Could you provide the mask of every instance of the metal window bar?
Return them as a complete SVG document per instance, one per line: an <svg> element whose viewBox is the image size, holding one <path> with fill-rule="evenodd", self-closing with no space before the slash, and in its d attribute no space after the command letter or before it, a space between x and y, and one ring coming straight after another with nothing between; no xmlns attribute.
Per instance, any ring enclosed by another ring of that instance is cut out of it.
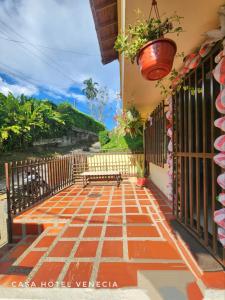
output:
<svg viewBox="0 0 225 300"><path fill-rule="evenodd" d="M178 221L195 236L222 265L225 266L225 251L217 237L217 226L213 219L214 211L223 207L216 199L216 196L222 191L216 182L216 178L223 171L214 163L213 158L216 153L214 146L214 142L217 137L221 135L221 131L214 126L214 121L221 116L215 108L215 99L222 87L213 78L212 71L215 67L214 57L222 50L221 43L217 43L213 48L209 54L204 58L196 69L190 71L184 78L184 85L194 87L195 92L191 94L190 90L182 90L177 91L173 98L173 124L174 136L173 140L174 156L174 198L177 202L175 206L174 213ZM196 92L198 88L202 89L201 93Z"/></svg>
<svg viewBox="0 0 225 300"><path fill-rule="evenodd" d="M163 100L151 114L150 117L150 121L147 121L145 125L144 138L145 136L145 158L146 164L150 163L150 162L162 167L164 167L165 161L166 163L167 153L167 141L168 141L166 133L166 126L165 105Z"/></svg>

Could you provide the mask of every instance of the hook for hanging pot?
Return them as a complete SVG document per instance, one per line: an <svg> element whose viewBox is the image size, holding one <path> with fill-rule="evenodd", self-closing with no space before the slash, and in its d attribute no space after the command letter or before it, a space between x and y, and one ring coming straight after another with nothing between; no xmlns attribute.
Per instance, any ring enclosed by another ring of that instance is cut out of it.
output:
<svg viewBox="0 0 225 300"><path fill-rule="evenodd" d="M154 10L156 17L156 18L160 20L159 9L158 11L157 1L156 0L152 0L151 9L150 8L149 20L151 17L152 11Z"/></svg>

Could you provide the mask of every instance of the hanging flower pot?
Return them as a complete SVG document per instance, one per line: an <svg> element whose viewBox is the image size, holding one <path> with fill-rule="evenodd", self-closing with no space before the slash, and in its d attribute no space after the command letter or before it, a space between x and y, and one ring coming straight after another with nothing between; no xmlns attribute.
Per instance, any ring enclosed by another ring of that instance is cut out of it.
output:
<svg viewBox="0 0 225 300"><path fill-rule="evenodd" d="M158 80L168 75L172 69L173 63L177 48L174 41L165 37L166 34L171 33L176 33L178 36L183 30L180 23L182 18L175 14L171 16L161 19L159 13L156 0L152 0L152 4L149 17L148 19L142 18L138 14L137 22L134 24L130 24L126 32L118 35L114 47L119 53L130 59L131 63L137 62L144 78L148 80ZM155 12L155 17L151 16L153 11Z"/></svg>
<svg viewBox="0 0 225 300"><path fill-rule="evenodd" d="M168 75L172 68L174 59L177 49L175 42L173 40L165 38L161 38L149 42L141 48L137 60L142 75L145 79L155 81L153 80L158 80Z"/></svg>

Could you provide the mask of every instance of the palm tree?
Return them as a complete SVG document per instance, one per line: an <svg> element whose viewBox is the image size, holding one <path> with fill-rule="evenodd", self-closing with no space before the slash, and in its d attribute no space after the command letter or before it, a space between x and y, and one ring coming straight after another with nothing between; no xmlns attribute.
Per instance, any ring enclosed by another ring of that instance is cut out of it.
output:
<svg viewBox="0 0 225 300"><path fill-rule="evenodd" d="M83 85L84 83L85 87L82 91L87 98L89 102L89 106L92 116L94 112L93 109L94 105L94 101L96 98L98 94L98 87L97 89L98 84L97 82L93 82L92 78L90 78L85 80L84 79Z"/></svg>

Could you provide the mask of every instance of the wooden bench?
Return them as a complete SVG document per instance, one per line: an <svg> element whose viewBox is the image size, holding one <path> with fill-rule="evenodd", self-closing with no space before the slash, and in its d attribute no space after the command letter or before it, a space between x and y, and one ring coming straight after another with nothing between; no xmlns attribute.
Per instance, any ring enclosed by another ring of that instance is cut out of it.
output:
<svg viewBox="0 0 225 300"><path fill-rule="evenodd" d="M92 181L116 181L117 183L118 188L122 180L122 178L121 173L117 171L86 171L88 172L83 172L81 175L83 179L83 187L85 187Z"/></svg>

